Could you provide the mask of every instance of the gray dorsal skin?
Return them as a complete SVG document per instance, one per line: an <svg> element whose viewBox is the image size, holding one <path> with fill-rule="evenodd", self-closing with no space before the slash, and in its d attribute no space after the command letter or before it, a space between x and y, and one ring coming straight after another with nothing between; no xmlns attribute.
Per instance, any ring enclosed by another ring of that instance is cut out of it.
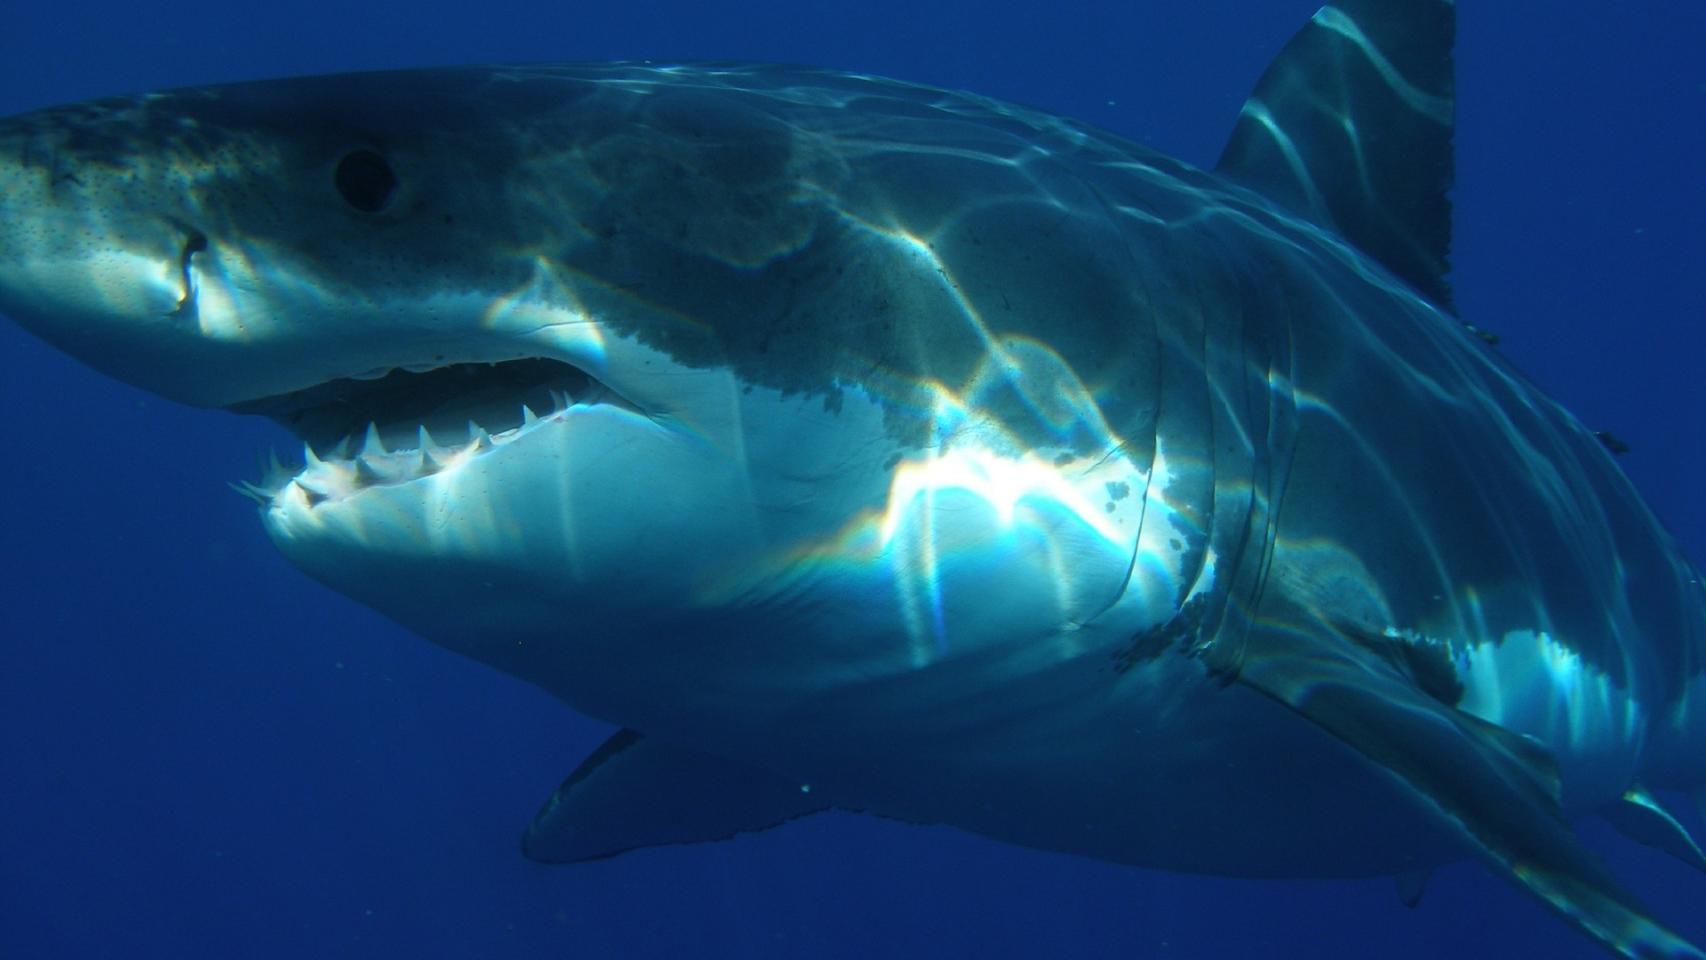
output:
<svg viewBox="0 0 1706 960"><path fill-rule="evenodd" d="M1706 594L1599 440L1452 317L1445 287L1453 6L1433 0L1358 0L1323 8L1265 76L1217 171L1205 172L1088 126L980 97L869 77L759 65L569 64L389 72L183 90L39 112L0 123L0 310L97 367L176 400L273 416L308 443L303 460L248 488L276 545L305 572L446 647L524 679L625 731L570 776L528 835L529 855L570 861L753 830L820 808L823 802L1113 862L1244 876L1409 876L1471 854L1625 957L1702 956L1646 915L1576 840L1568 822L1648 788L1700 792L1706 783ZM1673 819L1639 802L1626 827L1687 854Z"/></svg>
<svg viewBox="0 0 1706 960"><path fill-rule="evenodd" d="M1290 42L1266 72L1243 109L1216 171L1246 184L1296 213L1335 231L1442 306L1451 306L1447 274L1451 226L1450 191L1454 175L1453 128L1455 111L1452 54L1455 32L1455 0L1346 0L1326 6Z"/></svg>
<svg viewBox="0 0 1706 960"><path fill-rule="evenodd" d="M555 863L580 862L608 857L643 847L722 840L759 831L829 808L828 800L803 784L743 765L647 740L630 731L620 731L582 762L541 809L523 837L522 850L530 859Z"/></svg>

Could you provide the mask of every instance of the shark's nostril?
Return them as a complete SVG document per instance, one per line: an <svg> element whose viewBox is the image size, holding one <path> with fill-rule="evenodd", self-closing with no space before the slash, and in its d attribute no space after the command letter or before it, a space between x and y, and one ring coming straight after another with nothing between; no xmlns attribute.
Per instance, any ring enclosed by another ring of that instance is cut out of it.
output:
<svg viewBox="0 0 1706 960"><path fill-rule="evenodd" d="M191 229L188 232L180 258L181 296L174 314L181 316L193 310L196 302L196 286L193 269L193 256L208 249L208 240L202 232Z"/></svg>

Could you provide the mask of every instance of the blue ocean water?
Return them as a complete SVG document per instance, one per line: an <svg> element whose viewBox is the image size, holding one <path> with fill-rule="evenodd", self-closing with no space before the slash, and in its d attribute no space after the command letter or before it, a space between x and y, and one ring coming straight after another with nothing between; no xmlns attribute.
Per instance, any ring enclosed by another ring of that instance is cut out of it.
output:
<svg viewBox="0 0 1706 960"><path fill-rule="evenodd" d="M1440 870L1418 910L1403 909L1387 882L1238 882L1154 873L1012 848L951 832L829 814L735 843L651 851L581 867L539 867L517 853L519 830L562 777L609 732L524 685L443 653L294 572L265 541L250 506L223 483L253 476L255 451L283 438L268 424L174 406L103 379L0 322L0 596L0 958L283 957L1224 957L1600 957L1597 948L1472 863ZM1314 0L1196 0L1192 3L730 3L659 0L557 6L535 2L325 4L283 0L264 5L74 1L9 7L0 17L0 114L108 93L275 75L477 61L635 57L785 60L839 67L976 90L1077 116L1196 162L1211 163L1255 77L1313 8ZM1465 318L1504 337L1501 348L1587 420L1630 442L1624 465L1692 556L1706 562L1706 381L1698 373L1706 342L1706 9L1696 0L1511 2L1465 3L1460 15L1456 287ZM1589 822L1583 832L1663 918L1706 943L1706 880Z"/></svg>

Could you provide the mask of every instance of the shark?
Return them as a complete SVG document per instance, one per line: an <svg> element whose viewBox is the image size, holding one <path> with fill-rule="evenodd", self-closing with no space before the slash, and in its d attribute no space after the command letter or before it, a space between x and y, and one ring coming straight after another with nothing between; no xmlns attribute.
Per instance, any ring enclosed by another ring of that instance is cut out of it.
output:
<svg viewBox="0 0 1706 960"><path fill-rule="evenodd" d="M1016 844L1162 870L1254 877L1393 877L1409 903L1434 867L1473 856L1617 954L1629 957L1706 957L1650 914L1578 841L1572 823L1592 814L1702 870L1706 858L1668 798L1706 795L1706 591L1596 435L1510 365L1455 310L1448 281L1456 13L1450 0L1342 0L1324 6L1282 50L1243 107L1219 163L1203 170L1079 122L963 92L825 70L735 63L502 65L295 78L109 98L0 120L0 313L95 369L175 401L271 418L303 440L302 454L241 485L278 550L310 576L445 648L529 682L620 730L569 774L523 834L525 855L556 864L735 836L833 808L956 828Z"/></svg>

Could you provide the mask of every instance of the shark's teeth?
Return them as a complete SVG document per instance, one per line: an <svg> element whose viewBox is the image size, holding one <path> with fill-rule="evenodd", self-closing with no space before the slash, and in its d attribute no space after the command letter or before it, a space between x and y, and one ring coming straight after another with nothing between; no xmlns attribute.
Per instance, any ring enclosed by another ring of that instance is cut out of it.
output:
<svg viewBox="0 0 1706 960"><path fill-rule="evenodd" d="M376 470L366 456L358 456L354 461L355 467L354 474L356 487L374 486L385 482L385 478Z"/></svg>
<svg viewBox="0 0 1706 960"><path fill-rule="evenodd" d="M317 490L299 478L292 482L295 487L301 491L309 507L313 507L328 500L330 496L327 492Z"/></svg>
<svg viewBox="0 0 1706 960"><path fill-rule="evenodd" d="M434 456L432 451L439 447L424 424L418 428L418 448L420 456L418 468L418 476L430 476L439 472L443 469L443 464Z"/></svg>
<svg viewBox="0 0 1706 960"><path fill-rule="evenodd" d="M265 506L277 506L287 502L299 509L313 509L329 502L336 503L370 488L391 487L454 470L470 458L507 444L546 423L560 423L577 401L566 392L550 391L550 408L520 404L520 424L511 421L497 434L471 419L466 422L466 439L455 437L448 446L438 441L424 424L416 426L414 447L409 447L395 426L388 433L393 449L386 446L385 435L376 423L369 423L358 436L345 436L337 444L318 451L304 442L300 470L282 464L276 451L270 451L263 464L264 478L260 484L245 482L230 484L237 493Z"/></svg>

